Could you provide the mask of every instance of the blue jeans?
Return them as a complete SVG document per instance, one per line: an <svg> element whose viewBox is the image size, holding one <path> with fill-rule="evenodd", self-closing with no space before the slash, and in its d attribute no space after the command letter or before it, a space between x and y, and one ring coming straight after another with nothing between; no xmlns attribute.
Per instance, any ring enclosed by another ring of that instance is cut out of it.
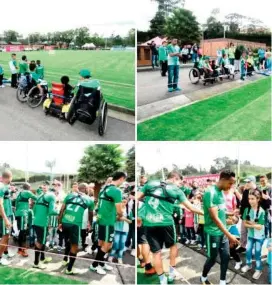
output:
<svg viewBox="0 0 272 285"><path fill-rule="evenodd" d="M194 64L197 60L198 54L197 53L193 53L192 56L192 61Z"/></svg>
<svg viewBox="0 0 272 285"><path fill-rule="evenodd" d="M264 239L257 239L249 237L248 236L246 251L246 264L250 266L251 266L252 262L252 252L255 245L255 254L256 266L256 270L262 270L262 265L261 256L262 246L264 242Z"/></svg>
<svg viewBox="0 0 272 285"><path fill-rule="evenodd" d="M168 65L168 88L172 88L176 89L178 85L179 75L179 65Z"/></svg>
<svg viewBox="0 0 272 285"><path fill-rule="evenodd" d="M158 55L152 55L152 67L159 65L158 64Z"/></svg>
<svg viewBox="0 0 272 285"><path fill-rule="evenodd" d="M117 258L122 258L124 253L125 245L125 241L126 243L128 233L126 232L115 231L114 236L114 238L113 247L111 251L110 256L115 256L117 253Z"/></svg>

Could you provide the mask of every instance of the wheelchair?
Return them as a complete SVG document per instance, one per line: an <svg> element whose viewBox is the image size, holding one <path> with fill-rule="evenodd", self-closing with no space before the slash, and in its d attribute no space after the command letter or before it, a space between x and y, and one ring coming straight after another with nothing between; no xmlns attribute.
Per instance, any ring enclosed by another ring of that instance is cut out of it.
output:
<svg viewBox="0 0 272 285"><path fill-rule="evenodd" d="M97 80L93 80L91 83L87 82L83 82L78 86L78 90L71 101L69 109L67 115L67 120L70 125L72 125L78 120L86 124L91 125L95 122L98 117L98 132L101 137L106 133L107 123L108 107L107 103L103 97L99 83Z"/></svg>

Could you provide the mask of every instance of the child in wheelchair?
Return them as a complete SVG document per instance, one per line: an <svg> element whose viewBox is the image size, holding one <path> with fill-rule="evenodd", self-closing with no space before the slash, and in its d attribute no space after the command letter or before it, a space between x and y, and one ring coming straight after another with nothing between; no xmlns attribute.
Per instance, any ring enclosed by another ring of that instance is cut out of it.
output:
<svg viewBox="0 0 272 285"><path fill-rule="evenodd" d="M234 70L235 70L234 66L230 64L227 54L224 54L220 63L221 68L222 72L222 74L233 75L234 75Z"/></svg>
<svg viewBox="0 0 272 285"><path fill-rule="evenodd" d="M64 94L64 102L62 103L66 104L70 103L73 96L73 91L74 87L69 84L70 79L69 78L68 76L62 76L61 79L61 83L63 84Z"/></svg>
<svg viewBox="0 0 272 285"><path fill-rule="evenodd" d="M203 67L204 75L204 79L208 79L213 80L218 76L217 71L218 70L213 70L212 66L210 64L210 58L209 56L205 56L204 59Z"/></svg>
<svg viewBox="0 0 272 285"><path fill-rule="evenodd" d="M251 53L250 51L246 60L247 68L247 75L250 76L254 75L255 68L254 67L254 59L252 51Z"/></svg>

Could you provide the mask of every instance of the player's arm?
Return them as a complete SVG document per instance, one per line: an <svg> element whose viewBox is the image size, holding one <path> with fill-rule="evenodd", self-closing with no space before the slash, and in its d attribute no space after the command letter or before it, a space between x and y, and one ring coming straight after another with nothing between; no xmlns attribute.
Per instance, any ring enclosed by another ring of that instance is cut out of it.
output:
<svg viewBox="0 0 272 285"><path fill-rule="evenodd" d="M66 205L64 201L60 210L60 212L58 218L58 223L61 224L62 219L64 211L65 211L66 207Z"/></svg>
<svg viewBox="0 0 272 285"><path fill-rule="evenodd" d="M0 198L0 215L2 218L6 226L9 227L11 226L10 222L7 217L5 212L3 202L3 198Z"/></svg>
<svg viewBox="0 0 272 285"><path fill-rule="evenodd" d="M37 199L37 196L30 191L28 193L28 198L30 198L34 201L38 200Z"/></svg>
<svg viewBox="0 0 272 285"><path fill-rule="evenodd" d="M49 209L48 214L51 215L58 215L59 213L59 212L56 207L56 199L55 195L52 195L49 203Z"/></svg>
<svg viewBox="0 0 272 285"><path fill-rule="evenodd" d="M196 213L194 214L204 215L203 211L199 209L194 206L193 205L190 201L186 200L183 202L182 203L186 208L192 212Z"/></svg>
<svg viewBox="0 0 272 285"><path fill-rule="evenodd" d="M242 200L242 196L240 192L239 193L238 189L235 189L234 192L235 195L240 202Z"/></svg>
<svg viewBox="0 0 272 285"><path fill-rule="evenodd" d="M119 218L120 219L123 215L122 202L118 203L115 204L116 207L117 219Z"/></svg>

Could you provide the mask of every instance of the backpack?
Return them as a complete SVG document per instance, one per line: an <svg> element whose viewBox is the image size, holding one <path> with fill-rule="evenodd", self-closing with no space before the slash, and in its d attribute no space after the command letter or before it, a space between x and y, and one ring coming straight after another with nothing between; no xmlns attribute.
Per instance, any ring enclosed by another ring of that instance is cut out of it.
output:
<svg viewBox="0 0 272 285"><path fill-rule="evenodd" d="M149 197L153 197L167 202L173 204L175 203L176 199L171 197L168 195L166 187L168 185L164 182L160 182L160 185L147 190L145 196ZM165 197L157 196L159 195L154 194L154 191L157 189L162 189Z"/></svg>

